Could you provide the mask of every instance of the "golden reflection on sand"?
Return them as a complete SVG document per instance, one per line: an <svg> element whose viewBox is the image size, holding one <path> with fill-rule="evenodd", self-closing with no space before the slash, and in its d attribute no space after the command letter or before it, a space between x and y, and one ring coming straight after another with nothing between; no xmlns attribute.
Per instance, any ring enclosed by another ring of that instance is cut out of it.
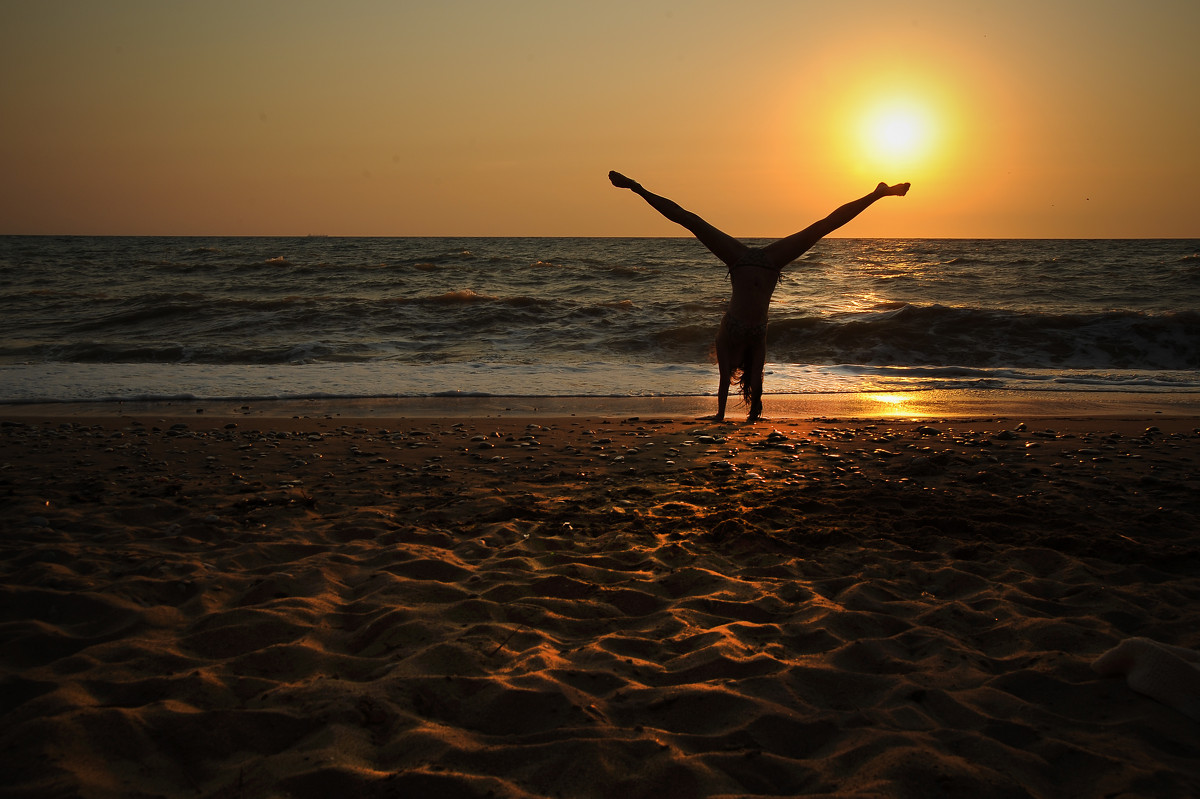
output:
<svg viewBox="0 0 1200 799"><path fill-rule="evenodd" d="M929 413L928 409L922 410L916 401L918 395L909 393L863 393L861 397L863 405L872 406L873 412L888 417L897 417L908 418L925 415Z"/></svg>

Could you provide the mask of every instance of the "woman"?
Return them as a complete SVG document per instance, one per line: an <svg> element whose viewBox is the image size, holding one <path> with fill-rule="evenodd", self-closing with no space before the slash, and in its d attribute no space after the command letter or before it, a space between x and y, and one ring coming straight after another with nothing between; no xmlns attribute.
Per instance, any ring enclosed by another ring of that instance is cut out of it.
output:
<svg viewBox="0 0 1200 799"><path fill-rule="evenodd" d="M850 221L882 196L905 196L911 184L905 183L889 186L881 182L870 194L846 204L806 229L761 248L750 247L716 228L697 215L684 209L672 201L648 191L635 181L615 171L608 174L613 186L632 190L668 219L683 226L728 267L732 288L731 299L717 334L716 347L720 377L716 421L723 421L730 384L736 376L744 399L750 406L748 422L761 418L768 308L782 268L798 258L822 238Z"/></svg>

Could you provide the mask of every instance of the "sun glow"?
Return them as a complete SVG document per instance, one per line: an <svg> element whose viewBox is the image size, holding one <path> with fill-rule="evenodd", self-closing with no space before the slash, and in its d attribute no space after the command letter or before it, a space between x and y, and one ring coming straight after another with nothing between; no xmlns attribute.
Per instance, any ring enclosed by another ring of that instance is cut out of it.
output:
<svg viewBox="0 0 1200 799"><path fill-rule="evenodd" d="M843 179L849 174L872 186L874 181L909 182L926 190L947 185L946 180L960 174L974 148L966 147L976 116L976 99L961 82L961 76L917 63L898 66L865 56L859 71L848 77L840 91L827 94L828 105L806 106L798 124L808 125L818 118L824 139L822 145L832 157L825 163Z"/></svg>

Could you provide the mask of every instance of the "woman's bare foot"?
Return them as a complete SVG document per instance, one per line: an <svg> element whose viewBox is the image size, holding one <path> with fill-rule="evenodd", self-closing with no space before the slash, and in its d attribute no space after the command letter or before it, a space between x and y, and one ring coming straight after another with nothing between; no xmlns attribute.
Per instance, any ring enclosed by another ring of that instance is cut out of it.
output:
<svg viewBox="0 0 1200 799"><path fill-rule="evenodd" d="M609 171L609 178L613 185L619 188L632 189L636 189L641 188L640 184L616 171Z"/></svg>
<svg viewBox="0 0 1200 799"><path fill-rule="evenodd" d="M902 183L892 186L888 186L881 181L874 192L880 196L905 196L910 188L910 183Z"/></svg>

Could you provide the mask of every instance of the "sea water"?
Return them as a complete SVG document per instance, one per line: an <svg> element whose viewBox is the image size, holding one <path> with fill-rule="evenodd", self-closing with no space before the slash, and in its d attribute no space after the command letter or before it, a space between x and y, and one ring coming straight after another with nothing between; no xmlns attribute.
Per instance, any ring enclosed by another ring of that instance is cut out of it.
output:
<svg viewBox="0 0 1200 799"><path fill-rule="evenodd" d="M477 396L516 397L617 397L706 395L717 389L712 342L730 292L726 269L698 243L688 238L330 238L0 237L0 402ZM944 389L1200 392L1200 240L1010 240L826 239L785 270L771 307L766 385L768 394Z"/></svg>

